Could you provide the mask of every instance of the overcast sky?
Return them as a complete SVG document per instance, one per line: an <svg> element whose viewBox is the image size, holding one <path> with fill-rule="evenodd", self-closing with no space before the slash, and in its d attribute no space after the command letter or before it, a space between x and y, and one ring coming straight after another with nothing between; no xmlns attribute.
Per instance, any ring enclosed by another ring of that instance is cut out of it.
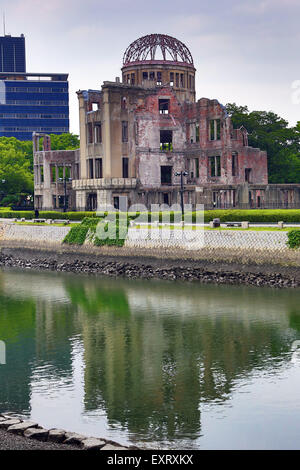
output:
<svg viewBox="0 0 300 470"><path fill-rule="evenodd" d="M300 46L300 0L151 0L115 0L110 2L106 0L0 0L0 12L5 12L6 24L6 33L17 36L24 32L26 39L27 72L69 72L70 94L70 131L78 134L78 108L76 91L80 89L100 89L104 80L115 80L115 76L121 76L122 57L127 46L137 38L152 33L168 34L184 42L191 51L197 71L196 85L197 99L204 97L218 99L221 103L234 102L241 105L248 105L250 110L271 110L288 120L291 126L300 120L300 103L293 103L292 83L298 80L300 89L300 68L299 64Z"/></svg>

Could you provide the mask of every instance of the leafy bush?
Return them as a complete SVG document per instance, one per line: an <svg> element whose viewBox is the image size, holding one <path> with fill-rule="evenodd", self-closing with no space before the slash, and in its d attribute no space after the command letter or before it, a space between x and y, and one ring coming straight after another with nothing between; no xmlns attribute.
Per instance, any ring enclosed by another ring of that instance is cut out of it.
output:
<svg viewBox="0 0 300 470"><path fill-rule="evenodd" d="M63 241L63 243L72 244L82 245L85 242L87 233L89 229L88 228L88 227L81 224L78 225L73 227L72 227L66 236Z"/></svg>
<svg viewBox="0 0 300 470"><path fill-rule="evenodd" d="M287 244L289 248L294 249L300 248L300 230L292 230L288 232L288 239Z"/></svg>

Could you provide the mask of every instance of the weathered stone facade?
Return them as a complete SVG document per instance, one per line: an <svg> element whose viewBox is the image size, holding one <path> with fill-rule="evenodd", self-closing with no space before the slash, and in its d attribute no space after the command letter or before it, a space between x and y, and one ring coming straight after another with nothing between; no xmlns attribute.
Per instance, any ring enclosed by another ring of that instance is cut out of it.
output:
<svg viewBox="0 0 300 470"><path fill-rule="evenodd" d="M207 207L266 207L273 204L279 207L300 204L300 191L297 185L268 185L267 156L266 152L248 146L248 136L246 128L234 129L225 108L218 101L205 98L195 101L195 70L191 54L183 44L173 38L161 35L150 35L135 41L125 52L122 71L123 83L117 78L115 82L104 82L101 91L94 90L78 91L80 126L80 151L50 152L47 137L44 141L45 152L35 152L35 194L36 206L49 210L61 206L66 188L68 195L68 207L77 210L93 210L113 206L122 210L134 204L143 204L150 208L152 204L180 204L180 172L186 172L184 179L184 202L194 205L203 204ZM66 179L66 167L73 183L62 184ZM154 59L158 48L162 51L162 58ZM43 166L43 182L40 174Z"/></svg>

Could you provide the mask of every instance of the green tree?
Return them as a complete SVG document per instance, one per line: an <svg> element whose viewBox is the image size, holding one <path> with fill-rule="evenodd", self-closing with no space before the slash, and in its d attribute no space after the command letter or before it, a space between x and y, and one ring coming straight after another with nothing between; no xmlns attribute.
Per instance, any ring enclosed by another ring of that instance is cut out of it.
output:
<svg viewBox="0 0 300 470"><path fill-rule="evenodd" d="M268 158L269 183L300 183L300 120L295 127L288 127L288 122L276 114L270 111L254 111L250 112L247 106L239 106L234 103L226 104L227 111L231 117L233 125L236 128L243 126L249 131L249 145L267 151Z"/></svg>

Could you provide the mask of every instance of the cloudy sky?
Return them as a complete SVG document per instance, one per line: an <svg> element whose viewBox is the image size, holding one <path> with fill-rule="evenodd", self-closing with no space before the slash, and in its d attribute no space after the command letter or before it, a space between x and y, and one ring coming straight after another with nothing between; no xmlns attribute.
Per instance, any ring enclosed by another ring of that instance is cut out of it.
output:
<svg viewBox="0 0 300 470"><path fill-rule="evenodd" d="M196 90L198 99L202 97L217 98L221 103L234 102L241 105L248 105L250 110L271 110L288 120L291 126L300 120L300 100L296 98L292 86L300 88L300 30L299 26L300 10L300 0L151 0L115 0L111 2L100 0L52 0L48 2L41 0L0 0L1 18L5 12L7 34L16 35L25 34L26 42L27 72L69 72L70 92L70 130L78 134L78 112L76 91L80 89L100 89L104 80L114 80L116 76L121 76L120 68L124 51L129 44L139 37L151 33L162 33L174 36L186 44L192 53L197 71Z"/></svg>

